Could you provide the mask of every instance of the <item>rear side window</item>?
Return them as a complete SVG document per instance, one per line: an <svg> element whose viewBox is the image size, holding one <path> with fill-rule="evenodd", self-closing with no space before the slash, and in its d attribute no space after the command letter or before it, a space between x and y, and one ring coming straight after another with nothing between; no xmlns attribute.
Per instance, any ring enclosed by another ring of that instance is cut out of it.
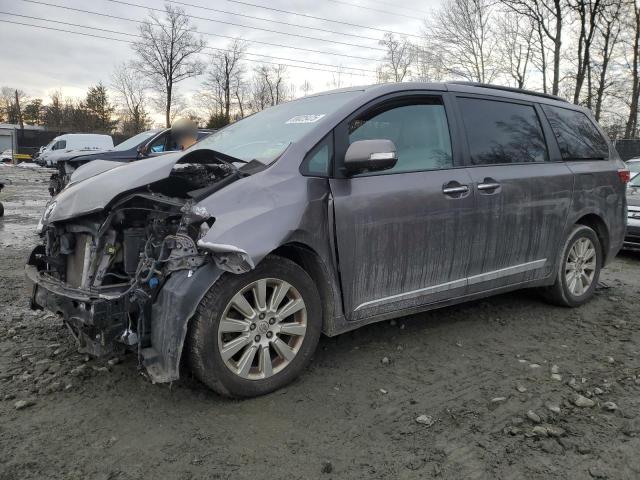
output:
<svg viewBox="0 0 640 480"><path fill-rule="evenodd" d="M465 127L470 152L471 164L477 165L540 162L544 162L547 158L546 144L539 119L533 106L506 102L471 98L458 98Z"/></svg>
<svg viewBox="0 0 640 480"><path fill-rule="evenodd" d="M543 105L542 107L548 119L552 129L557 139L562 156L564 160L583 160L604 159L608 158L608 147L606 141L586 114L582 112L553 106Z"/></svg>

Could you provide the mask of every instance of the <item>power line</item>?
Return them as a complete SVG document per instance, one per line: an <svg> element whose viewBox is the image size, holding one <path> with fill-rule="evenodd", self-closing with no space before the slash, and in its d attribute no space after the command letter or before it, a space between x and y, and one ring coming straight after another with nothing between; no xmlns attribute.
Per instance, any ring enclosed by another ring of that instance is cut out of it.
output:
<svg viewBox="0 0 640 480"><path fill-rule="evenodd" d="M337 20L291 11L243 1L239 0L225 0L228 2L257 8L301 17L308 19L318 20L338 24L354 27L372 30L384 33L394 33L394 34L410 36L419 38L419 35L413 35L386 29L379 28ZM175 0L167 0L171 3L175 3L187 6L191 6L197 8L203 8L208 9L208 7L197 5ZM306 28L313 28L311 27L303 27Z"/></svg>
<svg viewBox="0 0 640 480"><path fill-rule="evenodd" d="M0 11L0 14L8 15L18 17L70 26L89 29L93 30L97 30L108 33L131 36L139 38L145 38L141 35L132 33L118 31L80 24L55 20L44 18L12 13L8 12ZM263 54L258 54L249 52L245 52L245 54L255 56L275 59L314 65L332 67L332 68L354 70L370 73L376 73L375 70L331 64L281 57ZM227 52L231 52L231 50L227 49L209 46L205 46L206 49Z"/></svg>
<svg viewBox="0 0 640 480"><path fill-rule="evenodd" d="M284 21L271 19L218 9L211 7L204 6L176 0L167 0L168 3L200 9L213 12L236 16L267 22L279 24L297 28L301 28L328 33L363 39L378 42L379 38L368 37L363 35L348 33L311 26L305 26Z"/></svg>
<svg viewBox="0 0 640 480"><path fill-rule="evenodd" d="M388 14L400 17L410 18L414 20L416 19L416 15L411 16L411 15L394 12L387 10L380 9L372 7L364 6L359 4L346 1L342 0L327 0L335 3L342 4L362 9ZM405 35L407 34L402 34Z"/></svg>
<svg viewBox="0 0 640 480"><path fill-rule="evenodd" d="M419 9L400 6L395 4L396 3L387 2L380 0L368 0L372 3L377 3L383 5L389 6L402 9L406 11L414 11L423 14L427 15L430 13L426 11Z"/></svg>
<svg viewBox="0 0 640 480"><path fill-rule="evenodd" d="M368 61L377 61L376 59L347 54L330 52L302 47L298 47L276 43L261 41L253 39L245 43L252 43L290 49L295 50L326 55L337 56ZM24 2L36 4L72 11L125 21L137 23L146 23L143 21L137 20L99 12L82 9L35 0L20 0ZM189 32L215 37L225 38L237 41L245 41L242 38L208 32L202 32L192 28Z"/></svg>
<svg viewBox="0 0 640 480"><path fill-rule="evenodd" d="M0 22L5 23L36 28L41 29L54 31L108 40L122 42L120 43L135 44L132 41L118 38L110 37L83 32L79 32L70 30L31 24L9 20L0 19ZM364 76L366 75L363 74L318 68L277 62L273 62L250 59L244 59L247 61L263 64L278 65L294 68L338 74L346 74ZM205 54L203 55L213 56L213 54ZM90 27L82 27L85 28L92 28Z"/></svg>
<svg viewBox="0 0 640 480"><path fill-rule="evenodd" d="M194 19L230 25L238 27L262 31L270 33L301 38L353 47L385 52L386 49L356 44L334 40L330 40L326 39L288 32L279 32L279 31L262 27L250 26L232 22L203 17L196 16L185 13L185 16ZM160 12L164 12L165 10L133 3L127 2L123 0L105 0L110 2Z"/></svg>

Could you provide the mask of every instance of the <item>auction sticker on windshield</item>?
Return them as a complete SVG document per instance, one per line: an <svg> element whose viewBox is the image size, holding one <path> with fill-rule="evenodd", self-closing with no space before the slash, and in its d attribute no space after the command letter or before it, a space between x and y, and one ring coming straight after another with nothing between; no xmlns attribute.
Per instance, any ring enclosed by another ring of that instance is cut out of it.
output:
<svg viewBox="0 0 640 480"><path fill-rule="evenodd" d="M301 115L295 116L285 122L287 124L301 124L312 123L316 122L325 116L325 114L311 114L307 115Z"/></svg>

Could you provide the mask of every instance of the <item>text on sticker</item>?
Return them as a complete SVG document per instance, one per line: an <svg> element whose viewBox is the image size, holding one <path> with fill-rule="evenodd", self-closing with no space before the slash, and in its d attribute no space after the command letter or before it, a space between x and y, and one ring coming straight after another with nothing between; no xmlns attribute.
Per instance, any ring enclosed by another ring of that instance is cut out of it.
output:
<svg viewBox="0 0 640 480"><path fill-rule="evenodd" d="M295 116L285 122L287 124L296 124L313 123L319 120L325 116L325 114L311 114L307 115L301 115Z"/></svg>

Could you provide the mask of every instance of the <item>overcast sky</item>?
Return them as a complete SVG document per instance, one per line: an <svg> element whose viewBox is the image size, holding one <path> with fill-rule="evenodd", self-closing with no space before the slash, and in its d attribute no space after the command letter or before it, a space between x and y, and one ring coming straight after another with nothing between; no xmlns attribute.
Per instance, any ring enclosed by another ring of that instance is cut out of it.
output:
<svg viewBox="0 0 640 480"><path fill-rule="evenodd" d="M423 19L440 0L418 2L406 0L244 0L240 1L222 0L186 0L181 4L187 14L203 18L191 20L198 31L241 38L248 42L248 59L295 64L291 61L260 57L260 54L319 63L364 69L373 71L383 54L376 40L382 37L382 31L317 20L247 5L252 4L381 29L419 35ZM83 97L88 86L101 81L108 85L115 66L134 57L129 44L122 42L0 22L0 85L21 88L29 96L46 98L52 91L59 90L66 96ZM126 3L141 5L143 9L108 0L42 0L49 5L23 0L0 0L0 19L129 40L133 38L97 30L102 29L137 34L138 23L49 6L53 4L137 20L148 17L148 7L163 9L163 0L126 0ZM289 81L298 87L308 79L314 91L326 90L332 79L333 73L288 67ZM374 73L351 70L352 74L343 74L342 81L345 85L368 84L375 80ZM178 84L180 93L190 96L199 89L204 78L200 77ZM198 8L196 5L295 24L291 26ZM211 46L224 48L230 39L207 35L203 39ZM328 53L315 53L288 48L263 45L252 41L258 41L323 51ZM273 30L269 32L216 22L214 20ZM362 38L314 30L309 27L366 37ZM335 67L297 63L309 67L331 70ZM41 18L42 20L8 15L9 13ZM88 26L83 28L55 22L63 22ZM312 39L297 37L292 34L318 38ZM339 54L361 57L366 59L350 58ZM360 5L369 9L363 9L349 4ZM248 66L259 64L247 61Z"/></svg>

